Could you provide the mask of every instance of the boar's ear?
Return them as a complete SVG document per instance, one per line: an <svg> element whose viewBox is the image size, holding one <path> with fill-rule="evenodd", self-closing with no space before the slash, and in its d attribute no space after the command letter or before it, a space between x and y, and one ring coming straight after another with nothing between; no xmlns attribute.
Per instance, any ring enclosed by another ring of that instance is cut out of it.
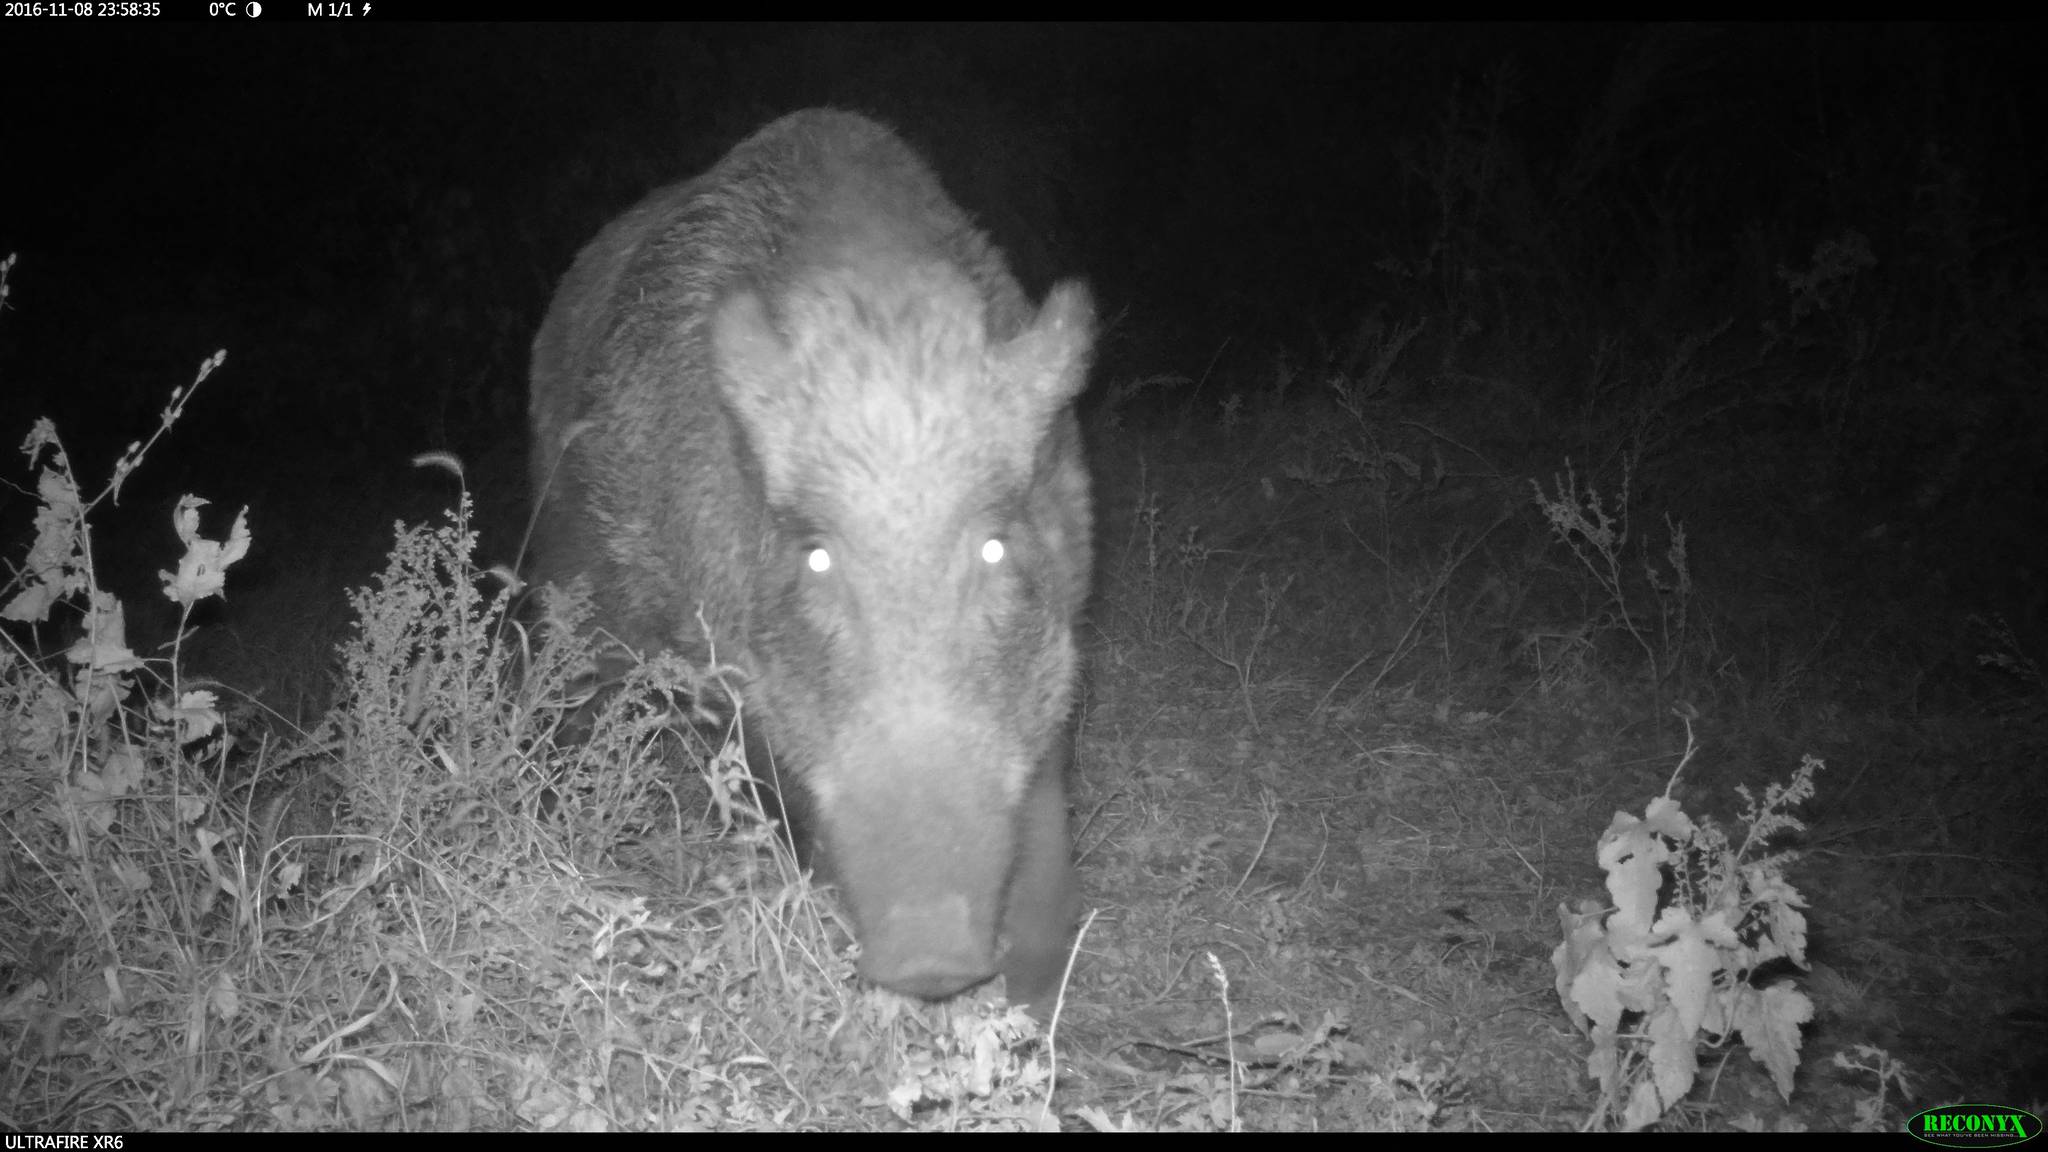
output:
<svg viewBox="0 0 2048 1152"><path fill-rule="evenodd" d="M1094 310L1088 286L1079 281L1065 281L1052 288L1031 327L1008 343L998 354L1015 385L1033 398L1047 414L1065 406L1083 389L1091 356L1094 333Z"/></svg>
<svg viewBox="0 0 2048 1152"><path fill-rule="evenodd" d="M791 425L797 414L795 391L801 369L789 347L773 326L761 296L751 289L733 294L716 312L711 335L713 358L723 378L722 391L757 452L775 455L761 459L771 493L787 480L787 466L777 449L793 441Z"/></svg>

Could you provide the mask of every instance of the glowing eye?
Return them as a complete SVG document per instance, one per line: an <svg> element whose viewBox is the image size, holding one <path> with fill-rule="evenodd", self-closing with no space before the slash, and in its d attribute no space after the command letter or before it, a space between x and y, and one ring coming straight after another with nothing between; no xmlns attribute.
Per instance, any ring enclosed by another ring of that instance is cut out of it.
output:
<svg viewBox="0 0 2048 1152"><path fill-rule="evenodd" d="M982 546L980 552L981 558L985 563L993 565L1001 562L1004 556L1005 551L1003 543L999 539L989 538Z"/></svg>
<svg viewBox="0 0 2048 1152"><path fill-rule="evenodd" d="M810 571L821 574L826 572L832 567L832 561L829 553L824 547L814 547L807 552L805 562Z"/></svg>

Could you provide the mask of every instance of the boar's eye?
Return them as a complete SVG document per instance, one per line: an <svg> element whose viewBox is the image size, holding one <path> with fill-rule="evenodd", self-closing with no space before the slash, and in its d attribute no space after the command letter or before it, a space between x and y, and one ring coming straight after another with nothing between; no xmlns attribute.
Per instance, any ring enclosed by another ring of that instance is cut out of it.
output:
<svg viewBox="0 0 2048 1152"><path fill-rule="evenodd" d="M813 545L804 550L804 562L809 571L818 574L822 574L830 570L832 563L831 555L825 547Z"/></svg>
<svg viewBox="0 0 2048 1152"><path fill-rule="evenodd" d="M988 539L981 545L980 556L984 563L992 565L1001 563L1005 555L1005 547L1001 539L992 537Z"/></svg>

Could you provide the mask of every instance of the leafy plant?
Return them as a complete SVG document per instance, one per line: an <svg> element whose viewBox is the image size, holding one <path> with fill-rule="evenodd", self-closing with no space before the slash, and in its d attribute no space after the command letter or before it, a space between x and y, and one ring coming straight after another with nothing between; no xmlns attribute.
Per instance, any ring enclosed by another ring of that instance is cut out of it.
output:
<svg viewBox="0 0 2048 1152"><path fill-rule="evenodd" d="M1711 821L1689 817L1667 793L1650 803L1641 819L1618 811L1597 847L1612 906L1586 902L1576 911L1559 906L1565 939L1552 954L1560 1000L1574 1023L1593 1043L1586 1068L1602 1087L1601 1101L1586 1127L1610 1121L1631 1132L1656 1121L1681 1101L1696 1083L1700 1051L1740 1038L1789 1100L1801 1042L1800 1027L1814 1016L1810 998L1778 975L1784 964L1806 967L1805 901L1785 878L1786 854L1758 855L1771 836L1804 827L1788 810L1814 793L1813 777L1823 763L1808 755L1786 785L1770 785L1760 803L1742 788L1744 837L1738 846ZM1690 739L1680 773L1695 752Z"/></svg>

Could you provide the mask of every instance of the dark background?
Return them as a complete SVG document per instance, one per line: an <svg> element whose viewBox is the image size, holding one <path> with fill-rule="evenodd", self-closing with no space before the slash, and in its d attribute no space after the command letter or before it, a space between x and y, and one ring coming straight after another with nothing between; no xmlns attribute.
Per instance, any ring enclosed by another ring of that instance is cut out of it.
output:
<svg viewBox="0 0 2048 1152"><path fill-rule="evenodd" d="M432 446L474 450L520 432L526 347L553 283L595 228L653 186L694 173L776 114L821 103L865 111L899 127L996 237L1034 292L1062 274L1087 276L1117 327L1102 374L1219 370L1346 330L1367 313L1419 310L1414 272L1449 246L1507 307L1553 310L1538 338L1553 346L1610 322L1640 329L1769 307L1770 272L1845 227L1863 231L1889 268L1906 239L1955 245L1947 275L2016 280L2035 240L2042 159L2026 110L2043 94L2023 36L2003 27L1014 27L523 27L246 22L161 25L9 24L18 64L7 71L6 186L0 233L21 257L6 340L8 412L116 420L154 411L167 384L214 347L229 347L230 367L194 420L223 421L273 442L304 433L400 451ZM1445 136L1484 144L1447 158Z"/></svg>

